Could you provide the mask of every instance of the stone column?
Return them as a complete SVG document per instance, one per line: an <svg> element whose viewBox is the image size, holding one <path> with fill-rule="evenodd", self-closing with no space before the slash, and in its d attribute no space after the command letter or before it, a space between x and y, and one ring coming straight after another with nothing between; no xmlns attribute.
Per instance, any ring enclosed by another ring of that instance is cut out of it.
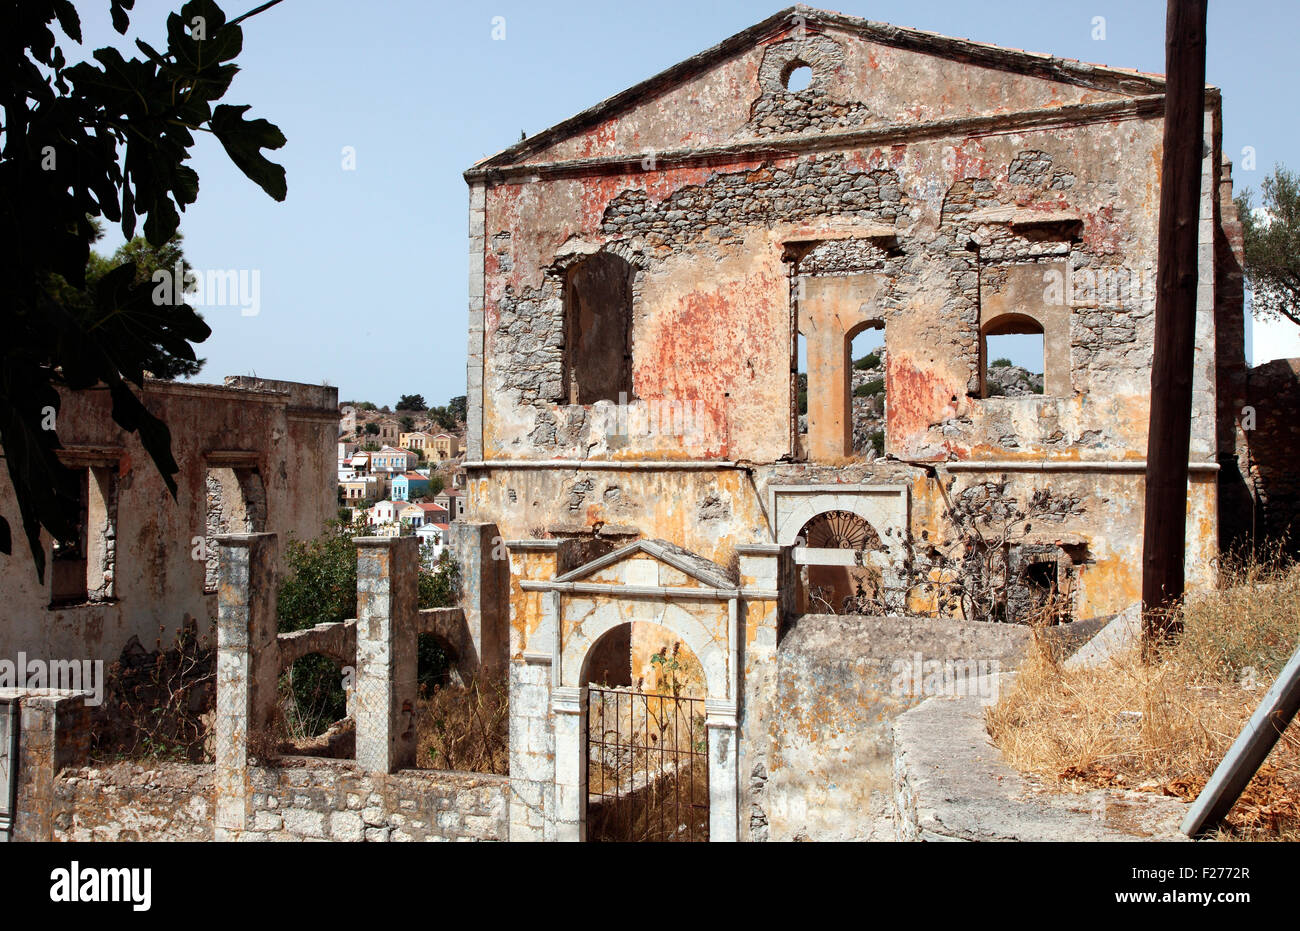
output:
<svg viewBox="0 0 1300 931"><path fill-rule="evenodd" d="M587 723L587 689L583 687L557 687L553 690L552 707L554 725L555 769L555 841L581 842L586 839L586 805L587 793L586 770L583 757L587 751L585 738Z"/></svg>
<svg viewBox="0 0 1300 931"><path fill-rule="evenodd" d="M275 705L280 667L277 641L276 596L277 537L273 533L221 535L214 540L219 548L217 640L217 701L215 731L216 840L235 839L248 825L248 747L250 735L269 734Z"/></svg>
<svg viewBox="0 0 1300 931"><path fill-rule="evenodd" d="M738 726L735 701L708 699L706 703L706 725L708 736L709 797L710 811L710 842L734 842L738 840Z"/></svg>
<svg viewBox="0 0 1300 931"><path fill-rule="evenodd" d="M817 460L841 457L852 453L851 365L849 358L852 334L864 324L874 320L873 300L885 279L881 275L863 274L828 278L800 277L797 330L805 338L808 388L808 458Z"/></svg>
<svg viewBox="0 0 1300 931"><path fill-rule="evenodd" d="M416 747L415 724L415 704L418 694L416 617L418 601L417 582L419 563L419 545L416 536L358 538L357 588L358 604L355 695L356 763L362 771L390 773L414 764Z"/></svg>
<svg viewBox="0 0 1300 931"><path fill-rule="evenodd" d="M463 522L453 522L448 528L448 541L461 573L461 596L459 601L475 652L474 662L466 663L467 658L462 657L462 664L478 668L461 671L486 675L503 672L508 656L508 641L509 555L495 524Z"/></svg>
<svg viewBox="0 0 1300 931"><path fill-rule="evenodd" d="M736 547L739 560L740 586L744 594L737 608L744 633L738 638L744 646L741 666L745 671L740 686L741 705L737 770L743 781L738 785L740 813L739 837L748 842L768 839L768 804L766 795L768 774L769 720L777 694L776 649L783 617L796 612L794 603L799 587L790 547L773 544L743 544Z"/></svg>
<svg viewBox="0 0 1300 931"><path fill-rule="evenodd" d="M7 778L15 782L15 809L11 814L12 839L18 841L48 842L54 840L54 827L57 814L55 787L57 774L62 768L83 764L89 756L90 718L85 699L88 693L65 691L46 691L36 694L16 689L0 690L0 699L8 699L0 712L8 712L6 706L16 702L19 710L11 722L17 729L17 758L8 761ZM0 762L4 761L8 747L0 748ZM0 834L0 842L8 838Z"/></svg>

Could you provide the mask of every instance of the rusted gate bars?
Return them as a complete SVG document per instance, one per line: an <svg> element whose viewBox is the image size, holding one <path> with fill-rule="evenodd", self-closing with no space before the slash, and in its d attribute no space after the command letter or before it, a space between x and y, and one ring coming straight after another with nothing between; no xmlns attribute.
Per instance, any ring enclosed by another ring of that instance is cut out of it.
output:
<svg viewBox="0 0 1300 931"><path fill-rule="evenodd" d="M586 759L588 795L588 839L595 841L660 841L683 842L708 840L708 767L704 699L588 687L588 726Z"/></svg>

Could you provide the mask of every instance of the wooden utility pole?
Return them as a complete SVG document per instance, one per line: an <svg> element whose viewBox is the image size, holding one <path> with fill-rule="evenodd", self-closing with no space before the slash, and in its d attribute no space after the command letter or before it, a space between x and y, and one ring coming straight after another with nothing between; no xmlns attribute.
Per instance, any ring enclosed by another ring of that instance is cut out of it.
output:
<svg viewBox="0 0 1300 931"><path fill-rule="evenodd" d="M1207 156L1203 142L1207 0L1168 0L1166 34L1166 86L1159 228L1156 315L1145 492L1143 571L1143 643L1148 658L1162 639L1179 631L1181 623L1171 611L1179 606L1184 590L1185 535L1197 291L1199 282L1198 241L1203 162Z"/></svg>

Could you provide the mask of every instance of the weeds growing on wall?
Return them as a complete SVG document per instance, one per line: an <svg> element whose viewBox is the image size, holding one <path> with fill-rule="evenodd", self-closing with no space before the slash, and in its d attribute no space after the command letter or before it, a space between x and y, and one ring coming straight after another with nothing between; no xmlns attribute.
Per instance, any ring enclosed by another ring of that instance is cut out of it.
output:
<svg viewBox="0 0 1300 931"><path fill-rule="evenodd" d="M1028 540L1038 522L1060 522L1068 515L1082 513L1082 506L1076 498L1055 493L1050 489L1035 489L1024 503L1007 494L1007 482L990 481L972 485L956 496L950 495L954 479L943 490L951 541L942 548L923 540L915 558L920 579L912 584L909 594L919 593L933 605L933 614L975 621L1008 621L1008 597L1019 580L1013 577L1011 562L1012 547ZM1057 591L1054 584L1044 595L1042 602L1055 608L1052 624L1068 618L1069 592Z"/></svg>

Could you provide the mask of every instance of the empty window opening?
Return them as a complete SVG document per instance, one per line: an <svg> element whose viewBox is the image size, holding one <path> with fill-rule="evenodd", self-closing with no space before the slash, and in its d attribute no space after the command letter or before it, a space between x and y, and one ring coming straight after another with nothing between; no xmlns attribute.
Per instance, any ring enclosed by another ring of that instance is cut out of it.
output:
<svg viewBox="0 0 1300 931"><path fill-rule="evenodd" d="M1042 326L1031 318L1018 315L1008 315L996 319L985 328L983 344L984 372L984 397L1039 395L1044 393L1045 374L1044 355L1044 334Z"/></svg>
<svg viewBox="0 0 1300 931"><path fill-rule="evenodd" d="M598 253L571 267L567 272L564 291L565 316L564 397L569 404L590 404L603 399L618 402L633 397L631 340L633 267L619 256L609 253Z"/></svg>
<svg viewBox="0 0 1300 931"><path fill-rule="evenodd" d="M51 607L114 599L115 595L115 477L113 468L92 468L73 469L76 492L74 529L67 539L53 541L51 565Z"/></svg>
<svg viewBox="0 0 1300 931"><path fill-rule="evenodd" d="M810 86L813 76L812 68L802 63L794 63L786 75L784 85L788 91L793 92L802 91Z"/></svg>
<svg viewBox="0 0 1300 931"><path fill-rule="evenodd" d="M204 557L205 561L205 592L216 592L218 583L219 550L215 538L219 535L263 532L265 528L266 498L261 478L256 468L235 467L219 467L207 469L205 485L206 504Z"/></svg>
<svg viewBox="0 0 1300 931"><path fill-rule="evenodd" d="M871 326L861 330L850 339L848 375L850 382L852 425L852 450L854 454L878 458L884 455L886 418L886 358L884 330L881 326Z"/></svg>

